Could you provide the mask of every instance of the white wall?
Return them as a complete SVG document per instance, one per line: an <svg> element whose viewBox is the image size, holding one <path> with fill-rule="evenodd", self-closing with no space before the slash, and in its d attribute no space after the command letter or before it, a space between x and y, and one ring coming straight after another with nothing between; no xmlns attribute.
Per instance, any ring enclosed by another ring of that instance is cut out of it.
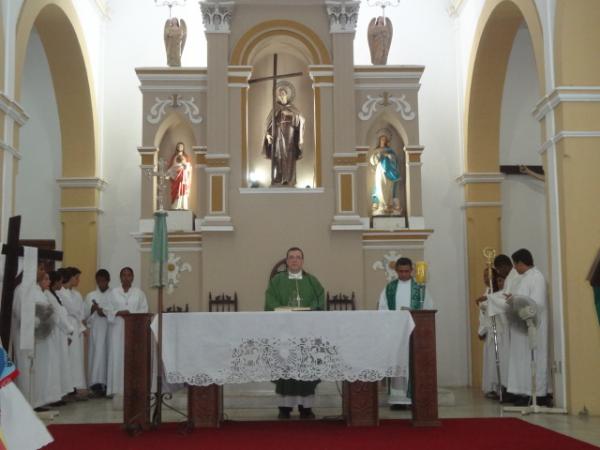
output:
<svg viewBox="0 0 600 450"><path fill-rule="evenodd" d="M462 204L464 199L462 190L455 181L462 171L459 131L460 109L456 106L463 100L458 90L456 51L457 41L455 20L447 12L448 1L442 0L430 1L404 1L396 8L388 8L385 13L393 22L394 34L387 65L425 65L419 96L421 145L425 146L422 160L424 216L427 228L434 228L434 233L426 243L425 255L430 267L430 281L428 286L438 309L437 326L438 378L441 385L467 385L469 376L468 361L468 314L465 278L465 248ZM364 1L361 8L355 41L355 64L370 64L366 33L369 21L381 12L379 8L369 7Z"/></svg>
<svg viewBox="0 0 600 450"><path fill-rule="evenodd" d="M54 239L59 249L62 241L60 218L60 190L56 182L61 173L61 139L58 112L49 66L39 35L34 30L29 40L26 59L24 67L22 105L31 118L21 130L20 150L22 155L16 181L15 212L22 215L21 236L25 239Z"/></svg>
<svg viewBox="0 0 600 450"><path fill-rule="evenodd" d="M516 165L520 164L541 165L542 161L538 152L541 142L541 133L538 121L530 114L539 98L538 81L532 45L528 29L522 26L517 33L509 59L502 102L500 136L500 165ZM544 183L527 176L515 175L507 177L502 186L503 215L502 220L502 245L504 253L510 255L520 248L527 248L532 252L536 266L548 277L546 202Z"/></svg>

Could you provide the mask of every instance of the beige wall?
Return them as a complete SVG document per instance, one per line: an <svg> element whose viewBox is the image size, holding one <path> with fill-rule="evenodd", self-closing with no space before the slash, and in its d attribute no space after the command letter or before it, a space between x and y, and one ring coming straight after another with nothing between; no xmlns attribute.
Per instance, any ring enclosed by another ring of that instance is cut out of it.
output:
<svg viewBox="0 0 600 450"><path fill-rule="evenodd" d="M596 172L600 165L599 136L585 137L567 137L556 144L557 185L559 197L559 218L562 248L563 302L564 313L567 392L569 412L578 414L585 406L592 415L600 415L600 391L597 387L597 381L600 377L600 356L597 351L600 344L600 328L595 310L592 289L585 279L600 245L600 210L597 206L600 193L600 182ZM600 31L595 24L600 20L600 9L597 2L590 0L567 1L558 0L556 14L555 56L557 86L578 86L584 96L587 87L600 87L600 64L596 56L600 48ZM578 131L598 133L598 122L588 118L600 116L600 105L596 102L572 102L555 109L556 133Z"/></svg>

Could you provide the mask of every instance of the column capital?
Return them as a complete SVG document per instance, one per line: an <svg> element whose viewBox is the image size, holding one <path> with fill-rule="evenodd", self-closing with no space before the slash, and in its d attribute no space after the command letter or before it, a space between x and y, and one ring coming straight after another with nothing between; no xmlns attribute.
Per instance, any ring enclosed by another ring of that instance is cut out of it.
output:
<svg viewBox="0 0 600 450"><path fill-rule="evenodd" d="M341 1L327 0L325 3L329 19L330 29L330 33L355 33L357 22L360 5L360 1Z"/></svg>
<svg viewBox="0 0 600 450"><path fill-rule="evenodd" d="M232 19L235 2L231 1L225 2L218 2L202 1L199 2L201 10L206 33L218 33L229 34L231 21Z"/></svg>

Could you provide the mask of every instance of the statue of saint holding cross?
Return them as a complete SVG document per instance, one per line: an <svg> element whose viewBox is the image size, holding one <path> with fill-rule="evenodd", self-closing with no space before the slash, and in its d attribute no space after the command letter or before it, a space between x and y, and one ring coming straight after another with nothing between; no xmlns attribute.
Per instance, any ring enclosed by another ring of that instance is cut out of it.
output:
<svg viewBox="0 0 600 450"><path fill-rule="evenodd" d="M276 95L277 101L267 119L265 136L263 144L263 152L271 162L271 186L285 186L294 187L296 183L296 161L302 157L302 146L305 120L293 103L295 96L295 90L292 84L286 81L277 82Z"/></svg>
<svg viewBox="0 0 600 450"><path fill-rule="evenodd" d="M273 54L273 75L249 80L249 84L272 80L272 107L265 124L266 131L263 140L263 153L271 162L271 187L296 187L296 161L302 158L302 150L305 119L293 104L296 94L294 84L282 79L301 76L302 72L278 74L278 54Z"/></svg>

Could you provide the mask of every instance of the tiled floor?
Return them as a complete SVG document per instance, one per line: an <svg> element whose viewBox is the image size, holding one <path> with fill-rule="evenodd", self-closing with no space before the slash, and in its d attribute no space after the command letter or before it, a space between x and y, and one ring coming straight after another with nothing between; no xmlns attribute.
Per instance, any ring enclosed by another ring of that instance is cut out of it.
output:
<svg viewBox="0 0 600 450"><path fill-rule="evenodd" d="M441 418L494 417L501 417L505 416L520 417L527 421L550 429L595 445L600 446L600 417L584 417L569 415L551 415L545 414L522 416L518 413L505 413L497 402L484 398L479 390L468 388L453 388L444 390L440 398L439 414ZM246 385L234 386L227 386L225 390L225 417L229 420L275 420L277 412L275 396L269 383L262 383L247 389ZM93 399L88 401L71 403L59 409L60 413L51 423L95 423L118 422L122 421L122 412L119 408L118 401L107 399ZM316 404L314 410L318 418L334 418L340 415L341 400L336 385L332 383L323 383L318 387ZM410 418L410 411L392 411L381 400L380 419ZM184 390L175 394L171 404L185 413L186 397ZM181 421L182 417L163 408L163 421Z"/></svg>

